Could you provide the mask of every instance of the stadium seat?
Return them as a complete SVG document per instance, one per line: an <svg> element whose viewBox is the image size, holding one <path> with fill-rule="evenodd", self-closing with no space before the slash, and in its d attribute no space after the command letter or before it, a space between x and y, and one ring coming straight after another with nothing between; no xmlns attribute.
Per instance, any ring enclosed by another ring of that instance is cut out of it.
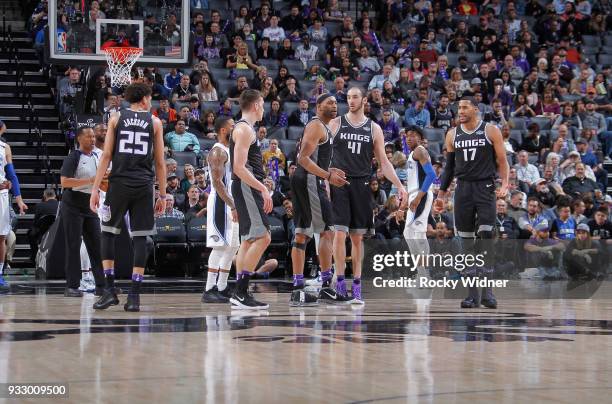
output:
<svg viewBox="0 0 612 404"><path fill-rule="evenodd" d="M445 134L443 129L428 128L424 128L424 133L426 138L431 142L433 142L440 143L444 141L444 136Z"/></svg>
<svg viewBox="0 0 612 404"><path fill-rule="evenodd" d="M216 58L218 59L209 59L208 62L209 69L212 68L225 68L225 63L224 59L220 58Z"/></svg>
<svg viewBox="0 0 612 404"><path fill-rule="evenodd" d="M577 94L566 94L561 97L563 102L575 102L582 98L582 96Z"/></svg>
<svg viewBox="0 0 612 404"><path fill-rule="evenodd" d="M210 151L210 150L214 145L217 141L214 139L204 138L200 138L199 141L201 150L203 153L206 152Z"/></svg>
<svg viewBox="0 0 612 404"><path fill-rule="evenodd" d="M583 35L582 37L582 41L583 45L593 47L600 47L601 45L601 40L598 36L592 35Z"/></svg>
<svg viewBox="0 0 612 404"><path fill-rule="evenodd" d="M304 73L304 68L302 62L299 60L291 60L287 59L283 61L283 63L288 69L290 73L291 74L295 76L299 80L300 80Z"/></svg>
<svg viewBox="0 0 612 404"><path fill-rule="evenodd" d="M348 104L344 103L341 103L337 104L337 114L338 116L343 115L347 113L349 109L348 106Z"/></svg>
<svg viewBox="0 0 612 404"><path fill-rule="evenodd" d="M156 268L156 275L168 275L168 272L176 276L184 276L185 273L183 263L185 255L188 250L188 245L186 241L186 231L182 220L177 218L169 217L156 218L156 226L157 234L153 236L154 246L154 261ZM176 269L179 266L180 270Z"/></svg>
<svg viewBox="0 0 612 404"><path fill-rule="evenodd" d="M295 102L287 102L283 104L283 109L285 113L289 116L293 112L299 108L299 104Z"/></svg>
<svg viewBox="0 0 612 404"><path fill-rule="evenodd" d="M598 57L598 63L602 65L608 65L612 64L612 54L602 53L600 53Z"/></svg>
<svg viewBox="0 0 612 404"><path fill-rule="evenodd" d="M271 71L272 72L276 73L278 70L278 62L275 60L264 59L256 61L258 62L256 63L261 66L265 66L266 67L268 71L268 75L272 75Z"/></svg>
<svg viewBox="0 0 612 404"><path fill-rule="evenodd" d="M273 127L269 129L268 129L266 138L271 139L281 140L285 140L287 138L286 133L286 128L278 127Z"/></svg>
<svg viewBox="0 0 612 404"><path fill-rule="evenodd" d="M290 140L286 139L288 140L280 140L280 142L279 146L281 150L284 154L287 157L295 152L296 148L296 141L294 140Z"/></svg>
<svg viewBox="0 0 612 404"><path fill-rule="evenodd" d="M520 130L512 129L510 132L510 138L516 140L520 146L523 142L523 132Z"/></svg>
<svg viewBox="0 0 612 404"><path fill-rule="evenodd" d="M201 103L201 107L202 111L209 111L209 110L213 111L216 115L220 105L218 101L205 101Z"/></svg>
<svg viewBox="0 0 612 404"><path fill-rule="evenodd" d="M543 117L534 117L530 119L532 123L536 123L540 126L540 131L548 130L551 128L552 124L551 120L549 118Z"/></svg>
<svg viewBox="0 0 612 404"><path fill-rule="evenodd" d="M190 247L201 247L206 245L206 232L207 220L206 216L204 216L199 218L195 217L188 222L186 226L186 236Z"/></svg>
<svg viewBox="0 0 612 404"><path fill-rule="evenodd" d="M524 131L527 129L526 124L526 120L523 118L519 118L515 117L510 119L510 123L513 130L517 130Z"/></svg>
<svg viewBox="0 0 612 404"><path fill-rule="evenodd" d="M304 131L304 127L294 126L290 126L288 129L287 134L287 138L290 140L295 140L295 141L299 140L302 136Z"/></svg>
<svg viewBox="0 0 612 404"><path fill-rule="evenodd" d="M612 35L606 35L604 38L604 46L608 46L612 47Z"/></svg>
<svg viewBox="0 0 612 404"><path fill-rule="evenodd" d="M210 66L209 71L212 75L214 79L214 80L227 79L229 78L229 70L223 67L211 67Z"/></svg>
<svg viewBox="0 0 612 404"><path fill-rule="evenodd" d="M467 58L469 64L473 64L477 63L481 61L483 56L482 55L481 53L473 52L467 52L465 55Z"/></svg>
<svg viewBox="0 0 612 404"><path fill-rule="evenodd" d="M179 170L186 164L190 164L194 166L195 168L197 165L197 158L196 153L193 152L175 151L172 154L172 158L177 161L177 164L179 168Z"/></svg>
<svg viewBox="0 0 612 404"><path fill-rule="evenodd" d="M317 82L313 81L302 80L300 83L300 89L304 98L309 99L311 91L315 88L316 83Z"/></svg>

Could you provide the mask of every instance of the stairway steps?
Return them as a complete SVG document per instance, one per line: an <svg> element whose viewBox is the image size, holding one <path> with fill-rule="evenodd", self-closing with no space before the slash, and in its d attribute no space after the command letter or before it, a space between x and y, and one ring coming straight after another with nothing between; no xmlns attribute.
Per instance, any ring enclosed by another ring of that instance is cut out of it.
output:
<svg viewBox="0 0 612 404"><path fill-rule="evenodd" d="M15 94L20 90L16 86L14 80L9 83L4 82L0 84L0 92L6 93L10 92ZM34 94L42 94L49 95L49 87L46 83L45 85L35 86L28 86L28 91Z"/></svg>
<svg viewBox="0 0 612 404"><path fill-rule="evenodd" d="M31 111L22 109L20 105L13 108L0 108L0 116L6 116L25 117L29 117ZM58 112L53 105L53 109L36 109L35 112L39 117L43 116L50 117L58 117Z"/></svg>

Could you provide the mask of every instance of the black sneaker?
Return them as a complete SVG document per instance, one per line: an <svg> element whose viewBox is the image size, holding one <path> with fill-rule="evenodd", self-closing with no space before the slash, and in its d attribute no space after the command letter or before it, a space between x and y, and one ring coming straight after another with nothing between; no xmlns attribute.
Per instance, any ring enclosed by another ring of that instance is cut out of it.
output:
<svg viewBox="0 0 612 404"><path fill-rule="evenodd" d="M127 312L139 312L140 310L140 295L138 294L128 294L127 301L125 305L124 306L124 310Z"/></svg>
<svg viewBox="0 0 612 404"><path fill-rule="evenodd" d="M219 294L229 300L233 295L233 290L230 286L229 283L224 290L218 291Z"/></svg>
<svg viewBox="0 0 612 404"><path fill-rule="evenodd" d="M325 288L320 291L319 296L319 300L320 300L328 304L346 305L350 304L352 299L345 296L337 293L337 291L331 288Z"/></svg>
<svg viewBox="0 0 612 404"><path fill-rule="evenodd" d="M209 290L204 292L201 299L202 303L225 303L229 302L229 298L224 296L218 291L217 286L215 286Z"/></svg>
<svg viewBox="0 0 612 404"><path fill-rule="evenodd" d="M257 301L251 294L247 292L243 292L235 291L233 295L229 300L232 306L232 308L237 309L253 310L264 309L264 310L269 308L269 305L265 303Z"/></svg>
<svg viewBox="0 0 612 404"><path fill-rule="evenodd" d="M468 297L462 301L461 304L461 308L477 308L481 305L476 301L476 299L472 297Z"/></svg>
<svg viewBox="0 0 612 404"><path fill-rule="evenodd" d="M481 303L484 307L492 309L496 309L497 307L497 302L495 297L492 292L491 288L483 288L482 294Z"/></svg>
<svg viewBox="0 0 612 404"><path fill-rule="evenodd" d="M99 287L97 286L95 290L94 295L99 297L103 296L105 289L104 287ZM122 290L118 287L114 287L113 290L116 295L120 295L122 294Z"/></svg>
<svg viewBox="0 0 612 404"><path fill-rule="evenodd" d="M8 285L4 284L0 284L0 295L7 294L10 292L10 287Z"/></svg>
<svg viewBox="0 0 612 404"><path fill-rule="evenodd" d="M102 296L92 307L96 310L103 310L113 305L119 305L119 300L117 296L113 291L109 290L105 290Z"/></svg>
<svg viewBox="0 0 612 404"><path fill-rule="evenodd" d="M83 295L82 291L76 288L65 288L64 296L67 297L82 297Z"/></svg>
<svg viewBox="0 0 612 404"><path fill-rule="evenodd" d="M317 306L318 302L317 296L307 292L303 289L295 289L291 294L290 302L290 306L296 307Z"/></svg>

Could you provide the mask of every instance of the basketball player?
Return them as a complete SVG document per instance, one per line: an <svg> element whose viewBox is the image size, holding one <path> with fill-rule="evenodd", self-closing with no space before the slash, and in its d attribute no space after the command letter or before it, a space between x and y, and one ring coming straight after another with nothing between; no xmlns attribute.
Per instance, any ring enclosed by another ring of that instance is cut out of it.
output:
<svg viewBox="0 0 612 404"><path fill-rule="evenodd" d="M104 203L101 207L102 227L102 256L106 282L104 294L94 305L94 309L104 309L120 303L114 287L115 236L121 232L121 225L125 214L129 211L129 220L133 238L134 252L134 265L132 277L132 284L124 311L140 311L140 286L143 278L147 252L146 236L156 234L154 215L160 214L165 210L166 188L166 168L164 158L163 131L161 121L150 113L151 103L151 89L143 83L136 83L128 86L125 91L125 98L130 104L130 108L121 111L110 118L103 152L96 176L89 206L94 212L98 212L100 197L99 188L112 160L112 169L109 179L109 186ZM160 197L155 202L154 197L155 176L159 184Z"/></svg>
<svg viewBox="0 0 612 404"><path fill-rule="evenodd" d="M447 152L447 162L441 177L441 186L435 203L441 208L444 206L451 182L456 176L457 180L454 199L455 227L464 245L464 253L484 253L484 243L493 238L496 213L496 198L504 198L507 192L509 177L509 168L501 131L495 126L480 120L477 102L472 97L464 97L459 102L458 109L459 125L449 130L446 136L445 145ZM477 287L471 287L467 298L461 302L461 308L478 308L481 302L486 308L497 308L497 302L490 288L484 288L481 300ZM497 169L502 180L500 189L495 190L495 178ZM484 272L492 271L491 264L486 257L493 254L486 254ZM464 271L463 276L476 276L476 271L472 268Z"/></svg>
<svg viewBox="0 0 612 404"><path fill-rule="evenodd" d="M417 126L413 126L406 132L406 143L411 151L407 160L408 171L407 176L407 186L408 198L403 201L400 207L400 215L406 213L406 220L404 230L404 236L406 240L411 254L429 254L429 245L426 234L429 216L433 202L433 193L430 188L436 177L428 151L421 144L424 138L423 130ZM426 268L417 266L418 275L428 277Z"/></svg>
<svg viewBox="0 0 612 404"><path fill-rule="evenodd" d="M5 294L9 292L9 287L4 280L3 275L4 259L6 255L6 238L11 231L10 209L12 209L11 199L9 193L9 189L12 189L12 193L19 208L20 213L22 216L29 207L23 201L21 196L19 183L12 161L12 152L10 146L6 143L0 140L0 294Z"/></svg>
<svg viewBox="0 0 612 404"><path fill-rule="evenodd" d="M235 125L230 138L230 160L232 164L232 194L238 216L241 242L236 261L238 276L237 284L230 301L233 307L240 309L267 309L270 305L257 301L248 291L249 281L258 262L271 241L270 227L267 215L271 212L273 206L271 197L267 188L263 183L265 176L262 157L253 125L262 119L264 111L264 101L259 91L247 88L240 96L239 101L242 117Z"/></svg>
<svg viewBox="0 0 612 404"><path fill-rule="evenodd" d="M239 239L238 218L231 192L231 171L229 147L229 136L234 126L233 118L221 116L215 121L215 130L218 141L211 149L207 157L211 179L211 191L207 201L207 247L212 248L208 261L208 272L205 292L202 297L202 303L229 303L229 289L227 283L233 260L239 248Z"/></svg>
<svg viewBox="0 0 612 404"><path fill-rule="evenodd" d="M347 184L344 172L338 169L329 167L332 153L331 136L327 124L336 117L337 109L336 100L329 92L318 97L316 104L317 108L317 114L305 127L297 160L297 167L291 179L291 187L293 199L295 234L292 251L293 277L293 290L290 302L291 306L300 306L317 305L317 296L309 294L304 291L305 284L303 275L305 256L305 250L309 239L315 234L320 234L319 245L319 260L322 270L321 275L324 287L331 282L333 233L329 230L332 223L332 209L325 184L325 179L333 186L340 187ZM339 303L349 303L349 298L342 296L335 301Z"/></svg>
<svg viewBox="0 0 612 404"><path fill-rule="evenodd" d="M372 227L374 202L368 184L372 173L372 158L376 157L383 174L397 187L400 201L404 200L407 194L405 189L395 172L385 153L383 132L380 126L364 115L364 107L368 99L360 87L351 87L346 94L350 112L329 122L330 130L333 134L333 154L331 166L345 172L348 184L342 187L331 187L335 234L333 251L337 277L336 290L322 289L319 298L325 301L335 301L339 296L347 296L345 280L346 240L347 233L350 233L352 248L351 256L353 273L352 298L351 302L355 304L364 304L361 294L362 239L367 230Z"/></svg>

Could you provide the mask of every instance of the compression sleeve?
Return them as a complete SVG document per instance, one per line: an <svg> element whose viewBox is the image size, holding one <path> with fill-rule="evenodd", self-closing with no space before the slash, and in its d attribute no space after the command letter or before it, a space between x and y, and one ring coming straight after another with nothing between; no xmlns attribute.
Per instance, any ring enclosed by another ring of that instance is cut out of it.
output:
<svg viewBox="0 0 612 404"><path fill-rule="evenodd" d="M454 177L455 159L455 152L447 152L447 162L444 169L443 173L441 177L441 181L440 190L446 191L450 185Z"/></svg>
<svg viewBox="0 0 612 404"><path fill-rule="evenodd" d="M436 175L432 165L431 162L427 162L426 164L422 166L426 174L426 176L423 182L422 186L420 190L425 193L427 193L431 185L435 180L436 179Z"/></svg>
<svg viewBox="0 0 612 404"><path fill-rule="evenodd" d="M11 183L11 186L12 192L14 196L21 196L19 182L12 163L5 165L5 169L6 177Z"/></svg>

